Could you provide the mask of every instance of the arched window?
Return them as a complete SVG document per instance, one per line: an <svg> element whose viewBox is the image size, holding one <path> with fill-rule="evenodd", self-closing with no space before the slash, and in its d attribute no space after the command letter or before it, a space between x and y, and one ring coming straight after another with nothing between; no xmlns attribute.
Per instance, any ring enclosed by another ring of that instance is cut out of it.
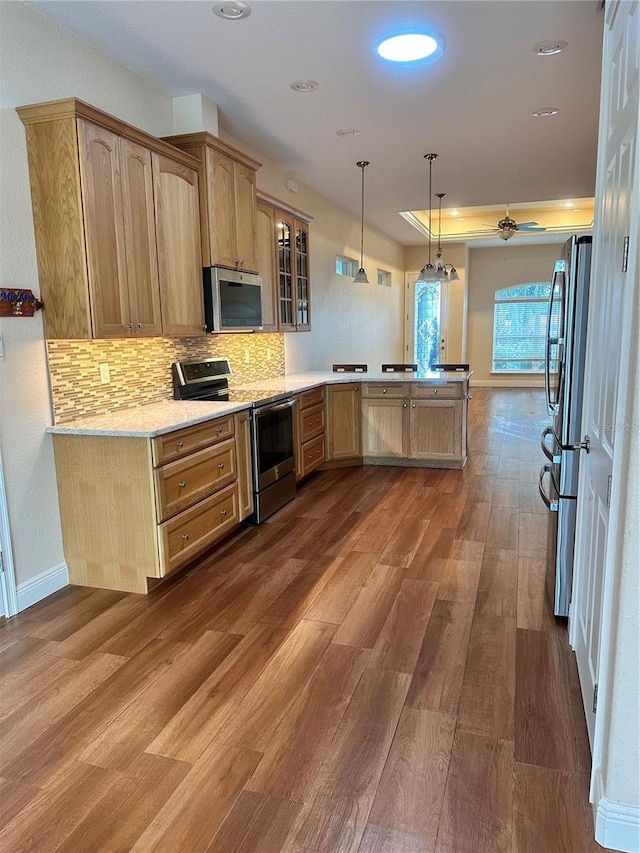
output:
<svg viewBox="0 0 640 853"><path fill-rule="evenodd" d="M492 372L543 372L545 351L547 315L551 284L538 282L518 285L496 291L494 307Z"/></svg>

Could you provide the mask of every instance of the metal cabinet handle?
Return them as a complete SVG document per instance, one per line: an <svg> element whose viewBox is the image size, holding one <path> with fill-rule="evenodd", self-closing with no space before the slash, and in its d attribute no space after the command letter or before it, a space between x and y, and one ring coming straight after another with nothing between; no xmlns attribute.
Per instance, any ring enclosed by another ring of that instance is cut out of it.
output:
<svg viewBox="0 0 640 853"><path fill-rule="evenodd" d="M184 442L182 441L177 441L176 443L176 447L180 449L181 448L184 446Z"/></svg>
<svg viewBox="0 0 640 853"><path fill-rule="evenodd" d="M184 488L186 487L186 483L185 481L181 481L179 484L179 488L183 489Z"/></svg>
<svg viewBox="0 0 640 853"><path fill-rule="evenodd" d="M129 323L128 326L127 326L130 331L133 331L134 326L133 323Z"/></svg>
<svg viewBox="0 0 640 853"><path fill-rule="evenodd" d="M404 407L406 410L407 406L407 403L404 403L403 405L403 409Z"/></svg>
<svg viewBox="0 0 640 853"><path fill-rule="evenodd" d="M215 430L217 433L221 433L223 432L223 428L219 427L216 427Z"/></svg>
<svg viewBox="0 0 640 853"><path fill-rule="evenodd" d="M182 537L182 539L186 541L189 540L189 534L183 534Z"/></svg>
<svg viewBox="0 0 640 853"><path fill-rule="evenodd" d="M387 393L387 389L385 388L383 388L382 391L383 394L386 394Z"/></svg>
<svg viewBox="0 0 640 853"><path fill-rule="evenodd" d="M219 463L217 467L221 470L224 469L224 463Z"/></svg>
<svg viewBox="0 0 640 853"><path fill-rule="evenodd" d="M140 322L137 323L137 328L140 329L142 329L142 323Z"/></svg>
<svg viewBox="0 0 640 853"><path fill-rule="evenodd" d="M414 402L412 405L413 410L414 409L416 408L416 404Z"/></svg>
<svg viewBox="0 0 640 853"><path fill-rule="evenodd" d="M434 388L433 391L434 394L437 394L438 393L438 389L436 388Z"/></svg>
<svg viewBox="0 0 640 853"><path fill-rule="evenodd" d="M221 516L223 516L223 517L227 515L227 511L226 509L221 511Z"/></svg>

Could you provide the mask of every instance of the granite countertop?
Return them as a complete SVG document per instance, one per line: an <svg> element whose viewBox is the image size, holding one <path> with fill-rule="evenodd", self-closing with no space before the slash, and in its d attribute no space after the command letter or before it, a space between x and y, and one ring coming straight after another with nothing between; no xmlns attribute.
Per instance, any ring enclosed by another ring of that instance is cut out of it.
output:
<svg viewBox="0 0 640 853"><path fill-rule="evenodd" d="M62 424L49 427L46 431L53 434L74 434L134 437L152 437L160 435L248 408L254 403L266 403L282 397L302 392L323 384L334 384L366 381L403 382L425 381L438 383L468 381L471 372L384 373L380 371L363 373L357 372L310 372L284 375L251 383L245 383L229 390L242 392L243 401L182 401L170 400L115 410L109 413L84 417ZM248 393L254 391L255 397Z"/></svg>

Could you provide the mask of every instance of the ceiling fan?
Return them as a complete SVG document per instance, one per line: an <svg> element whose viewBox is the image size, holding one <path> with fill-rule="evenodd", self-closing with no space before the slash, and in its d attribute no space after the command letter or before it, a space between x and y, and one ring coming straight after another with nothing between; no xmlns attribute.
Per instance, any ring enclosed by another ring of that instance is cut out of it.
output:
<svg viewBox="0 0 640 853"><path fill-rule="evenodd" d="M498 222L492 230L496 232L502 239L506 241L510 239L516 231L546 231L545 227L539 226L537 222L533 221L522 223L517 223L509 214L509 209L507 204L505 217Z"/></svg>

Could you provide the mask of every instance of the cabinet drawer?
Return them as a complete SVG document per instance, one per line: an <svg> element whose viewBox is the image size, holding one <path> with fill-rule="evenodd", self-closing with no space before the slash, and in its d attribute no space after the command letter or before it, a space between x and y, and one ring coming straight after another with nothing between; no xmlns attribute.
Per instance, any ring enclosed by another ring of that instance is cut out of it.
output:
<svg viewBox="0 0 640 853"><path fill-rule="evenodd" d="M324 386L319 386L303 393L299 395L299 405L301 412L313 406L324 403Z"/></svg>
<svg viewBox="0 0 640 853"><path fill-rule="evenodd" d="M160 559L160 576L162 577L196 558L204 551L233 530L238 525L238 507L237 484L235 483L210 497L205 499L166 522L158 526L158 536Z"/></svg>
<svg viewBox="0 0 640 853"><path fill-rule="evenodd" d="M324 433L325 424L324 415L324 405L320 404L301 412L301 440L304 443L318 435Z"/></svg>
<svg viewBox="0 0 640 853"><path fill-rule="evenodd" d="M428 399L432 398L441 399L461 399L463 395L463 383L426 383L419 382L411 385L411 395L412 399Z"/></svg>
<svg viewBox="0 0 640 853"><path fill-rule="evenodd" d="M397 382L391 383L363 383L362 388L362 397L368 397L402 398L409 396L409 383Z"/></svg>
<svg viewBox="0 0 640 853"><path fill-rule="evenodd" d="M209 445L230 438L234 433L234 426L233 415L229 415L159 436L152 440L154 467L188 455Z"/></svg>
<svg viewBox="0 0 640 853"><path fill-rule="evenodd" d="M234 439L230 439L165 465L155 471L157 502L157 520L162 521L235 481L237 476L237 472Z"/></svg>
<svg viewBox="0 0 640 853"><path fill-rule="evenodd" d="M325 459L325 445L324 436L322 435L303 445L302 450L302 476L305 476L317 468Z"/></svg>

